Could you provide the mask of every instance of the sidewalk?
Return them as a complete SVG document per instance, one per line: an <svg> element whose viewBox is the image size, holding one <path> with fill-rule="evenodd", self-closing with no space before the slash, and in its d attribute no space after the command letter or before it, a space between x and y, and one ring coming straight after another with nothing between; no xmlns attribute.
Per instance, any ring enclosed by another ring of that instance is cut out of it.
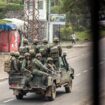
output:
<svg viewBox="0 0 105 105"><path fill-rule="evenodd" d="M73 45L72 45L71 41L70 43L68 42L62 42L61 45L63 48L73 48L71 47L75 48L79 48L91 46L93 44L90 42L78 43L77 43Z"/></svg>
<svg viewBox="0 0 105 105"><path fill-rule="evenodd" d="M4 71L4 61L7 59L8 55L0 54L0 82L6 80L8 78L8 74L5 72Z"/></svg>

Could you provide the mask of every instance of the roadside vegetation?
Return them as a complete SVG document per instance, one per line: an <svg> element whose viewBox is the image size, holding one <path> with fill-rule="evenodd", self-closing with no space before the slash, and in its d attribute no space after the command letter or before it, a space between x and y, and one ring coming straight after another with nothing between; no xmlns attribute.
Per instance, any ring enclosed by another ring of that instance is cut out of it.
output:
<svg viewBox="0 0 105 105"><path fill-rule="evenodd" d="M61 39L64 41L69 41L70 39L70 35L74 33L76 33L77 37L77 40L80 41L87 41L91 40L91 34L89 33L90 23L90 14L88 4L86 0L80 0L82 1L76 0L77 1L73 0L56 0L55 5L51 8L51 12L53 13L60 14L66 14L66 26L62 27L60 30Z"/></svg>
<svg viewBox="0 0 105 105"><path fill-rule="evenodd" d="M22 10L23 9L23 4L19 0L16 0L14 2L10 0L10 1L9 0L6 1L6 0L0 0L0 19L5 18L5 15L8 11L18 11L18 10ZM8 2L7 1L8 1Z"/></svg>

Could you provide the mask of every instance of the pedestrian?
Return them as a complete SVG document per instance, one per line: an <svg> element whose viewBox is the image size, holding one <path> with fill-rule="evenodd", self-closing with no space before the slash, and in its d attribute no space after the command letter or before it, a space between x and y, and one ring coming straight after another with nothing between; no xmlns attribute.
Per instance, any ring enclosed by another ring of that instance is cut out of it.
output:
<svg viewBox="0 0 105 105"><path fill-rule="evenodd" d="M71 36L72 42L72 44L76 44L76 34L74 32Z"/></svg>

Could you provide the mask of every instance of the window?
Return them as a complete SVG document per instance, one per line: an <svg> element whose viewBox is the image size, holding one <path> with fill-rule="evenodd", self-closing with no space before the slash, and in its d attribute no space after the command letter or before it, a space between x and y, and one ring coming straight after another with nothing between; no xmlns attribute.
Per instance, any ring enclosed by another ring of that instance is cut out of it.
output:
<svg viewBox="0 0 105 105"><path fill-rule="evenodd" d="M43 9L43 1L38 1L38 9Z"/></svg>

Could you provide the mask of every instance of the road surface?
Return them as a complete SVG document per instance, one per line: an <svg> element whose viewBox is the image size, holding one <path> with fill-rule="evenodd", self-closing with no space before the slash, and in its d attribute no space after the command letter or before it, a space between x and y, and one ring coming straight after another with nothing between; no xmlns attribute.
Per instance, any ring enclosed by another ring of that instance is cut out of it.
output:
<svg viewBox="0 0 105 105"><path fill-rule="evenodd" d="M69 64L75 69L75 79L73 80L73 84L72 93L65 93L64 87L57 89L57 96L55 100L55 101L50 102L46 101L40 96L33 94L30 93L25 96L23 100L16 100L12 93L12 91L8 89L8 81L0 82L0 105L91 105L92 101L92 97L91 84L92 84L91 80L91 76L93 69L92 71L93 66L92 68L91 57L92 59L91 52L91 48L87 47L86 48L82 48L64 49L68 54L68 56L67 56ZM104 102L105 94L104 83L105 81L104 81L102 82L101 83L101 88L100 92L102 93L100 97L101 97L102 101L103 104ZM105 54L103 53L101 60L100 58L100 63L101 69L102 71L105 67ZM104 78L101 78L105 80L105 73L103 71L102 75ZM104 45L102 51L105 50L105 49ZM104 103L103 105L105 105Z"/></svg>

